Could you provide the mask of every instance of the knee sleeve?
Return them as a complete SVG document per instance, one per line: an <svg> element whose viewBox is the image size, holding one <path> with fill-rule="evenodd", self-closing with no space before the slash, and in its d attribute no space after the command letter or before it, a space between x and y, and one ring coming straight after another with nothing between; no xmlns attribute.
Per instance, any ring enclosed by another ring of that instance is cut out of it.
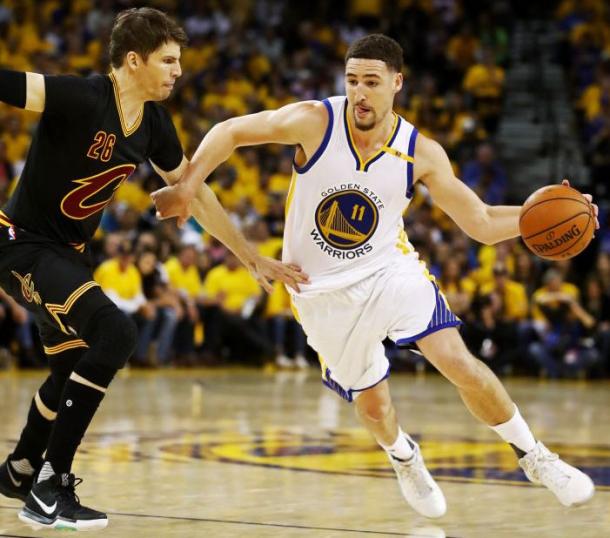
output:
<svg viewBox="0 0 610 538"><path fill-rule="evenodd" d="M135 323L115 306L105 306L96 312L89 320L83 332L82 336L89 348L78 365L85 362L117 371L124 367L128 359L134 351L137 343L137 329Z"/></svg>

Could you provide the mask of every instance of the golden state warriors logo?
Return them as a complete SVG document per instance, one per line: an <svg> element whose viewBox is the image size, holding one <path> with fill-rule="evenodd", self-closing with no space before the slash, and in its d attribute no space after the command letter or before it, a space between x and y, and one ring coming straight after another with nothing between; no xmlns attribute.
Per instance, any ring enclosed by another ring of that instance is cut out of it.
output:
<svg viewBox="0 0 610 538"><path fill-rule="evenodd" d="M310 234L323 251L334 257L345 259L351 259L372 251L372 246L366 244L376 230L379 219L379 209L373 200L363 192L355 189L349 189L335 192L326 196L317 207L315 214L316 229Z"/></svg>

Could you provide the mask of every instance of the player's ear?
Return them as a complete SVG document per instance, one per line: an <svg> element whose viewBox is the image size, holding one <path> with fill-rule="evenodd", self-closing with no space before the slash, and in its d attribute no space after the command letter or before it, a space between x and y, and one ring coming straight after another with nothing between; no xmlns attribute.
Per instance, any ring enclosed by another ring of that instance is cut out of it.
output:
<svg viewBox="0 0 610 538"><path fill-rule="evenodd" d="M403 86L403 77L402 73L399 72L394 74L394 85L395 93L396 93L400 92Z"/></svg>
<svg viewBox="0 0 610 538"><path fill-rule="evenodd" d="M139 66L141 59L137 53L133 51L129 51L126 55L126 63L129 68L135 69Z"/></svg>

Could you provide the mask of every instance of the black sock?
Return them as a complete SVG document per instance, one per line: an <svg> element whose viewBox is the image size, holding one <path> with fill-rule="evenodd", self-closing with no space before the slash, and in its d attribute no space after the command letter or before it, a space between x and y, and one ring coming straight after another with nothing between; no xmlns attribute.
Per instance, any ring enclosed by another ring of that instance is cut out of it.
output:
<svg viewBox="0 0 610 538"><path fill-rule="evenodd" d="M38 469L42 463L42 456L46 448L54 422L43 417L38 408L33 398L29 411L26 424L22 432L18 443L11 456L11 460L19 460L26 458L34 469Z"/></svg>
<svg viewBox="0 0 610 538"><path fill-rule="evenodd" d="M45 460L50 462L56 474L69 473L77 449L99 405L104 397L105 393L97 389L68 378L61 398L57 416L47 449ZM110 383L117 370L81 361L75 367L74 372L92 383L105 389Z"/></svg>

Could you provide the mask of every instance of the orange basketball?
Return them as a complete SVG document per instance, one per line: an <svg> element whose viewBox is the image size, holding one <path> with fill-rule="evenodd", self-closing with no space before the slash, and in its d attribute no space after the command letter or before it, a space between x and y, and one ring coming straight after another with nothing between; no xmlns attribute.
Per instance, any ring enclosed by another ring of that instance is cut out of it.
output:
<svg viewBox="0 0 610 538"><path fill-rule="evenodd" d="M530 195L523 205L520 214L519 225L522 239L531 251L540 257L552 260L561 260L574 257L587 247L593 236L595 228L595 220L592 206L578 190L562 185L551 185L539 189Z"/></svg>

